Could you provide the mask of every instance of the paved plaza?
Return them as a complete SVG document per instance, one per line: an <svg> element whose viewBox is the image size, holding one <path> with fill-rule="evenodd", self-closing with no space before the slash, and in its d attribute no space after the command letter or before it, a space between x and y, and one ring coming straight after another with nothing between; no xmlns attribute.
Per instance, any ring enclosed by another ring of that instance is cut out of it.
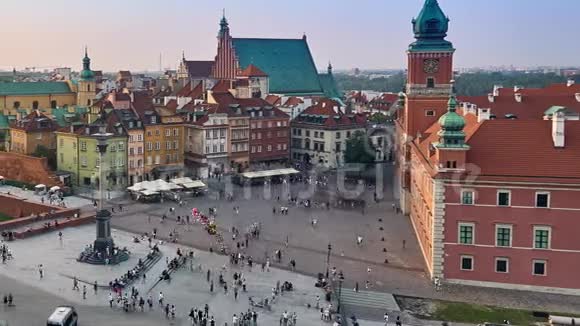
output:
<svg viewBox="0 0 580 326"><path fill-rule="evenodd" d="M323 293L320 289L314 287L315 278L274 268L263 272L255 265L252 272L247 268L230 267L227 257L195 250L195 262L193 272L188 267L175 272L170 282L164 281L157 283L158 277L166 267L165 257L175 257L178 246L171 244L164 244L160 246L163 257L147 274L146 282L139 280L133 284L145 299L149 292L156 302L159 292L163 291L166 303L175 304L177 309L177 316L175 320L163 321L163 324L182 325L189 325L186 315L192 307L202 308L207 303L210 307L210 315L215 316L218 326L230 321L234 313L246 312L249 307L248 296L258 300L271 296L277 281L293 283L295 290L278 297L273 304L271 312L257 308L259 325L276 325L283 311L296 312L301 325L321 325L320 313L313 308L307 308L307 304L315 305L317 295L321 298L321 305L325 303ZM94 225L64 229L62 242L55 234L45 234L22 241L11 242L10 246L15 258L0 268L3 285L9 278L59 298L53 301L55 306L64 302L83 307L89 311L99 311L98 308L108 306L108 289L101 288L95 293L92 286L93 281L103 286L136 265L139 258L144 258L149 250L146 242L132 243L133 235L125 232L114 230L113 237L118 245L127 247L132 253L131 259L117 266L95 266L79 263L75 259L78 254L79 248L83 248L94 232ZM238 299L234 300L232 288L226 296L223 290L217 284L218 275L225 264L224 279L231 283L233 272L243 272L247 282L247 293L240 292ZM141 325L159 325L160 321L165 319L160 308L155 304L154 311L145 313L151 320ZM206 280L206 270L210 268L215 284L214 292L210 293L209 284ZM103 310L113 319L125 314L118 308ZM81 291L72 290L75 275L81 282ZM88 293L87 298L83 300L82 291L82 284L87 284ZM40 279L38 268L39 263L44 266L44 277ZM83 321L82 325L93 325L92 321ZM143 314L139 312L132 312L135 316ZM41 317L46 318L50 311L46 311L46 315ZM18 295L16 301L23 301ZM197 270L201 264L202 271Z"/></svg>

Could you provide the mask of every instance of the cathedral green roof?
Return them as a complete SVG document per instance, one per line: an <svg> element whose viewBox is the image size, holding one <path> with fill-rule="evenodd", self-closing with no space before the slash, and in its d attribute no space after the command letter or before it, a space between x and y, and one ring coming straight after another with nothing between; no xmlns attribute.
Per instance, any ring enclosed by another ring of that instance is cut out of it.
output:
<svg viewBox="0 0 580 326"><path fill-rule="evenodd" d="M335 80L332 74L326 73L328 74L319 74L319 80L325 97L338 99L342 98L342 94L339 90Z"/></svg>
<svg viewBox="0 0 580 326"><path fill-rule="evenodd" d="M253 64L266 73L269 77L269 85L270 93L293 95L298 94L305 94L322 95L323 91L316 67L312 58L306 39L270 39L248 38L233 38L232 40L241 69L245 69L248 65Z"/></svg>
<svg viewBox="0 0 580 326"><path fill-rule="evenodd" d="M31 95L54 94L62 94L73 93L69 86L68 82L15 82L13 83L0 83L0 96L13 95Z"/></svg>

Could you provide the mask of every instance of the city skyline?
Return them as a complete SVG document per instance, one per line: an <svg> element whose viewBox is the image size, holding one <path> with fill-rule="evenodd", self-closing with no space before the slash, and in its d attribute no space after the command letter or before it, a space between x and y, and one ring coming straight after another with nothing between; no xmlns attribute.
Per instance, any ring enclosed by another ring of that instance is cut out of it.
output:
<svg viewBox="0 0 580 326"><path fill-rule="evenodd" d="M183 51L189 60L212 60L216 53L218 24L224 7L234 37L285 38L299 38L305 33L317 67L322 70L330 60L336 69L399 69L406 65L405 50L413 40L411 18L417 16L424 0L374 2L363 1L355 5L346 2L330 3L325 1L310 3L301 0L292 3L253 1L242 4L232 1L185 3L181 1L169 1L162 4L150 0L135 3L104 0L98 8L90 8L86 4L65 0L49 2L26 1L4 4L5 9L11 12L0 24L2 30L9 31L0 47L3 54L0 69L35 67L40 70L44 67L68 66L79 71L84 45L88 46L94 69L112 71L124 69L159 71L159 57L162 56L162 67L175 69ZM449 39L457 50L455 66L459 68L490 66L573 66L579 64L574 54L580 50L577 44L564 40L574 38L573 15L580 7L580 3L570 0L557 1L557 6L548 2L535 2L533 7L523 0L503 1L498 0L461 2L456 0L439 0L440 5L450 19ZM38 38L39 31L51 36ZM38 10L29 11L31 2ZM25 24L21 23L22 17L28 17ZM558 12L548 16L545 12Z"/></svg>

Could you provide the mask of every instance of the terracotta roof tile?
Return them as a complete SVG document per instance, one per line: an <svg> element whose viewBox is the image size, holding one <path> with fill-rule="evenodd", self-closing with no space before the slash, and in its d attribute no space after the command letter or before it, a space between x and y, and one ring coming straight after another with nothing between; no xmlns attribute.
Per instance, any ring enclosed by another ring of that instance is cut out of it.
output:
<svg viewBox="0 0 580 326"><path fill-rule="evenodd" d="M272 105L279 105L282 98L276 95L271 94L266 96L265 100Z"/></svg>
<svg viewBox="0 0 580 326"><path fill-rule="evenodd" d="M249 64L239 75L239 76L250 77L267 77L268 75L256 66L252 64Z"/></svg>
<svg viewBox="0 0 580 326"><path fill-rule="evenodd" d="M190 78L197 77L208 77L211 75L212 67L214 63L214 61L193 61L185 60L185 64Z"/></svg>

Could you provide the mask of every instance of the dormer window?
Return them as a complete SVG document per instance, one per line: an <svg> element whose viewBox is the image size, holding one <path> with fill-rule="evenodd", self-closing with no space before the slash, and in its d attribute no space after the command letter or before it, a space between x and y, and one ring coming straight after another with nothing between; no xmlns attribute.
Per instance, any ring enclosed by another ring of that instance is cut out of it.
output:
<svg viewBox="0 0 580 326"><path fill-rule="evenodd" d="M154 124L157 122L156 116L151 116L151 123Z"/></svg>

